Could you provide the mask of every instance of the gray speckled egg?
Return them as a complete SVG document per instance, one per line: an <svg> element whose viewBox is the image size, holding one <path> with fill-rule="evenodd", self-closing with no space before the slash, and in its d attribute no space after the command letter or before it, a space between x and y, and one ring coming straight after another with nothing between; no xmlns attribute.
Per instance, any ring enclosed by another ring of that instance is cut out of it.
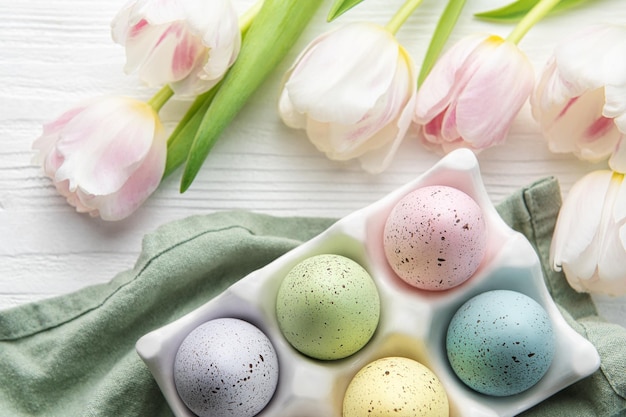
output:
<svg viewBox="0 0 626 417"><path fill-rule="evenodd" d="M457 310L448 327L446 342L447 356L454 372L469 387L484 394L495 396L507 396L520 393L535 385L547 371L552 361L555 350L555 339L549 317L543 307L531 298L518 292L506 290L496 290L483 293L470 299Z"/></svg>
<svg viewBox="0 0 626 417"><path fill-rule="evenodd" d="M365 346L373 335L378 325L380 312L380 301L377 287L368 272L357 263L347 257L331 254L312 256L300 262L290 270L283 280L277 295L276 310L278 323L281 331L291 345L305 355L322 360L331 360L343 358L353 354Z"/></svg>
<svg viewBox="0 0 626 417"><path fill-rule="evenodd" d="M398 276L410 285L421 289L433 291L445 290L458 286L473 275L482 261L487 245L486 225L481 208L471 197L456 188L445 186L428 186L416 190L408 194L398 202L389 215L384 228L384 250L389 264Z"/></svg>
<svg viewBox="0 0 626 417"><path fill-rule="evenodd" d="M264 333L248 322L231 318L222 318L209 321L197 327L185 339L179 348L174 362L174 380L178 394L190 410L200 417L253 417L266 407L273 395L277 385L279 373L277 356L272 343Z"/></svg>

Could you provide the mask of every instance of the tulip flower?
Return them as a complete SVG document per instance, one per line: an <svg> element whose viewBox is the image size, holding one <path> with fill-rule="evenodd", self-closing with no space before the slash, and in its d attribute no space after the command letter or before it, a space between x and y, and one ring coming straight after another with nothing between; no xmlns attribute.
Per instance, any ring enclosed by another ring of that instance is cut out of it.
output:
<svg viewBox="0 0 626 417"><path fill-rule="evenodd" d="M514 119L531 94L534 83L534 69L524 53L517 46L529 29L558 5L559 0L540 0L520 21L506 39L496 35L472 35L462 39L450 48L433 67L418 90L414 121L418 126L421 138L426 147L446 153L461 147L477 152L504 142Z"/></svg>
<svg viewBox="0 0 626 417"><path fill-rule="evenodd" d="M445 153L463 147L478 151L504 142L514 119L532 91L534 79L533 68L528 59L515 44L495 35L472 35L461 40L448 50L435 65L418 92L414 121L422 128L422 138L425 145L433 149L440 149Z"/></svg>
<svg viewBox="0 0 626 417"><path fill-rule="evenodd" d="M615 171L626 172L626 146L624 139L626 132L626 58L626 26L610 25L588 27L556 47L531 98L532 114L539 124L546 139L550 150L556 153L572 153L581 159L596 162L608 159L610 168Z"/></svg>
<svg viewBox="0 0 626 417"><path fill-rule="evenodd" d="M558 218L551 248L551 263L555 270L563 270L570 285L577 291L619 296L626 294L626 182L623 174L607 170L591 172L578 181L571 189L563 204Z"/></svg>
<svg viewBox="0 0 626 417"><path fill-rule="evenodd" d="M415 99L417 73L411 57L386 28L370 23L352 23L323 34L312 41L300 55L286 75L280 96L278 109L283 122L289 127L306 130L309 140L330 159L337 160L359 159L364 170L375 173L384 170L389 164L410 125Z"/></svg>
<svg viewBox="0 0 626 417"><path fill-rule="evenodd" d="M241 34L238 22L238 17L230 0L131 0L117 15L112 22L111 27L113 40L126 48L127 61L125 69L128 73L138 70L140 78L150 86L161 86L169 84L179 96L194 96L209 90L219 82L236 59L241 45Z"/></svg>
<svg viewBox="0 0 626 417"><path fill-rule="evenodd" d="M33 149L40 151L33 160L42 166L45 174L52 179L57 189L78 212L85 212L106 220L120 220L134 212L159 185L165 166L167 136L155 110L158 105L121 97L106 97L69 110L54 121L44 126L43 133L33 144Z"/></svg>
<svg viewBox="0 0 626 417"><path fill-rule="evenodd" d="M311 42L288 72L280 97L279 112L285 124L293 128L305 129L310 141L331 159L338 160L360 159L363 169L372 172L380 172L386 168L409 127L415 98L416 74L414 65L409 55L390 32L378 25L367 23L352 23L322 35Z"/></svg>

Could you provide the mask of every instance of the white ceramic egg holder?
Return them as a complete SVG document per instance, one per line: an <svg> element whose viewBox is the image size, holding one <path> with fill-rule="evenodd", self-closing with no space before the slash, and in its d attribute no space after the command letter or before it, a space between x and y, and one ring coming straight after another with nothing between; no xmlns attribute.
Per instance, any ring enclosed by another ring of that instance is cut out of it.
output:
<svg viewBox="0 0 626 417"><path fill-rule="evenodd" d="M474 154L466 150L459 150L449 154L423 175L371 205L341 219L324 232L260 269L253 272L204 305L176 321L143 336L136 344L137 352L148 366L175 415L189 417L195 416L182 402L175 388L173 374L174 360L179 346L190 331L208 320L225 317L240 318L258 326L271 340L278 354L280 375L277 389L272 400L258 416L271 417L341 417L344 392L353 376L369 362L387 356L402 356L414 359L430 368L439 378L448 395L451 417L498 417L513 416L531 407L571 384L593 373L599 366L599 356L593 345L573 330L564 320L545 287L540 262L534 250L525 237L509 228L500 217L489 199L481 179L478 163ZM506 397L492 397L477 393L466 386L456 377L447 360L445 342L448 323L458 308L471 297L493 289L507 289L520 292L534 299L545 308L551 320L556 340L556 351L550 368L540 382L523 393ZM339 254L353 259L369 271L379 290L381 301L381 316L379 325L372 339L362 350L347 358L334 361L321 361L306 357L290 346L279 330L275 313L276 296L282 279L294 265L308 257L325 253ZM408 286L397 277L387 263L383 248L383 229L387 216L398 201L412 190L429 185L447 185L462 190L473 198L483 210L487 225L488 243L486 254L477 272L461 286L442 292L421 291Z"/></svg>

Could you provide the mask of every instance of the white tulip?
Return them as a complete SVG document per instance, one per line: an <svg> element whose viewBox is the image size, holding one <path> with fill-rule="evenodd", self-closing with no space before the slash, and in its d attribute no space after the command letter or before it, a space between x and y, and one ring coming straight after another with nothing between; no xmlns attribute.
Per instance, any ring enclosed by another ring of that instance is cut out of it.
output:
<svg viewBox="0 0 626 417"><path fill-rule="evenodd" d="M374 173L380 172L387 168L410 125L415 102L417 77L412 59L390 31L381 26L370 23L352 23L324 34L313 40L301 54L286 75L279 102L279 112L285 124L290 127L305 130L311 142L330 159L337 160L359 159L364 170Z"/></svg>
<svg viewBox="0 0 626 417"><path fill-rule="evenodd" d="M52 180L58 192L79 212L85 212L109 221L120 220L129 216L154 192L160 183L165 168L167 136L156 111L150 104L126 97L102 97L67 111L51 123L45 124L42 135L33 143L33 148L39 152L34 158L34 162L42 166L45 174Z"/></svg>
<svg viewBox="0 0 626 417"><path fill-rule="evenodd" d="M558 153L572 153L581 159L597 162L608 159L610 168L615 171L626 172L626 147L623 140L626 135L626 25L601 25L585 29L556 47L531 98L533 116L539 123L551 151Z"/></svg>
<svg viewBox="0 0 626 417"><path fill-rule="evenodd" d="M570 285L577 291L619 296L626 294L626 182L623 174L607 170L588 173L573 186L563 204L557 222L551 249L551 263L555 270L563 270Z"/></svg>
<svg viewBox="0 0 626 417"><path fill-rule="evenodd" d="M113 41L125 47L127 60L125 69L128 73L138 70L140 78L150 86L161 86L167 84L179 95L194 96L210 89L220 81L238 56L241 44L241 34L235 9L229 0L130 0L120 11L111 23Z"/></svg>
<svg viewBox="0 0 626 417"><path fill-rule="evenodd" d="M414 120L421 131L422 143L428 148L446 153L458 148L468 148L476 152L505 142L511 126L533 89L534 77L533 68L525 54L513 43L494 35L480 35L476 34L465 37L455 44L439 59L418 91L415 115Z"/></svg>

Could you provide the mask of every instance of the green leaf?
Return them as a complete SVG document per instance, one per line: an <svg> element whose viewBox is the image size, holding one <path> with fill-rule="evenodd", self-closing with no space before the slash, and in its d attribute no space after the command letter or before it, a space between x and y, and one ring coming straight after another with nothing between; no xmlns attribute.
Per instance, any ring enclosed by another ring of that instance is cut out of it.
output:
<svg viewBox="0 0 626 417"><path fill-rule="evenodd" d="M163 178L168 176L186 161L194 139L200 125L203 116L206 112L216 93L219 88L221 83L219 83L207 92L197 97L168 139L166 164Z"/></svg>
<svg viewBox="0 0 626 417"><path fill-rule="evenodd" d="M352 8L364 0L335 0L331 8L327 17L327 21L330 22L332 21Z"/></svg>
<svg viewBox="0 0 626 417"><path fill-rule="evenodd" d="M186 191L191 184L220 135L242 108L250 97L282 60L300 35L323 0L266 0L245 36L237 59L222 81L222 86L217 91L213 100L204 114L188 155L180 186L181 193Z"/></svg>
<svg viewBox="0 0 626 417"><path fill-rule="evenodd" d="M541 0L518 0L508 5L497 9L484 12L476 13L475 16L480 19L501 22L515 22L520 20ZM553 9L551 13L562 11L592 0L561 0Z"/></svg>
<svg viewBox="0 0 626 417"><path fill-rule="evenodd" d="M423 61L418 78L418 86L420 86L427 76L437 60L458 20L466 1L467 0L450 0L441 15L430 42L428 49Z"/></svg>

